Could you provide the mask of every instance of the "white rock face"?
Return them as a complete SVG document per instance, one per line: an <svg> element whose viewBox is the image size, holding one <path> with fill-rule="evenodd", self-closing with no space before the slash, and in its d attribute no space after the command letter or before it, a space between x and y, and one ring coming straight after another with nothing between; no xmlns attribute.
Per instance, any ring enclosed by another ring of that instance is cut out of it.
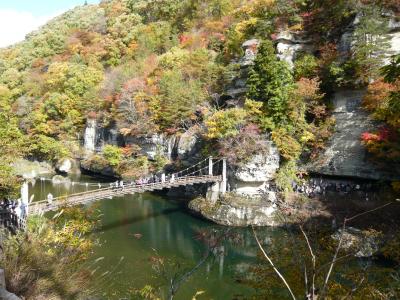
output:
<svg viewBox="0 0 400 300"><path fill-rule="evenodd" d="M259 154L252 157L248 163L230 172L229 177L229 183L230 190L238 194L250 196L257 196L264 194L270 190L270 182L273 180L276 173L279 168L280 156L277 147L270 141L266 141L265 153Z"/></svg>
<svg viewBox="0 0 400 300"><path fill-rule="evenodd" d="M274 175L279 167L279 163L280 159L278 149L270 142L266 154L258 154L252 157L250 161L245 165L238 168L234 174L234 177L238 180L244 182L265 182L273 179Z"/></svg>
<svg viewBox="0 0 400 300"><path fill-rule="evenodd" d="M129 145L130 144L134 144L138 145L141 149L142 154L145 155L150 159L155 159L156 155L160 154L166 157L171 160L176 148L176 145L178 141L175 135L170 136L166 136L162 134L153 134L153 135L142 137L125 137L125 143Z"/></svg>
<svg viewBox="0 0 400 300"><path fill-rule="evenodd" d="M308 52L312 52L312 46L306 41L297 37L289 31L283 31L278 34L276 39L277 41L276 48L277 56L281 61L286 61L291 68L295 67L294 66L294 61L296 58L296 54L301 51Z"/></svg>
<svg viewBox="0 0 400 300"><path fill-rule="evenodd" d="M72 163L70 159L63 159L60 163L59 167L58 168L59 171L63 172L68 173L70 172L72 167Z"/></svg>
<svg viewBox="0 0 400 300"><path fill-rule="evenodd" d="M390 39L390 51L389 49L390 54L400 54L400 32L394 32L389 35Z"/></svg>
<svg viewBox="0 0 400 300"><path fill-rule="evenodd" d="M85 129L84 138L84 146L85 150L92 152L96 151L95 150L96 140L96 130L97 124L96 120L92 119L88 119L90 120L87 120L87 124Z"/></svg>
<svg viewBox="0 0 400 300"><path fill-rule="evenodd" d="M400 53L400 23L394 18L389 19L388 27L391 32L386 36L388 37L389 47L386 51L386 57L383 62L385 64L389 64L391 60L391 56L396 55ZM354 31L357 26L359 17L356 17L354 21L349 26L342 35L338 44L338 51L342 55L344 60L350 54L353 48L357 46L353 36Z"/></svg>

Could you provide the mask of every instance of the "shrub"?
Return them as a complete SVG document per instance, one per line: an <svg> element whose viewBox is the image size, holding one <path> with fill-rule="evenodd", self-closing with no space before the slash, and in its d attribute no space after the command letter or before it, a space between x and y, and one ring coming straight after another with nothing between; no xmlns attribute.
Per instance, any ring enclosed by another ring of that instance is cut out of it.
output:
<svg viewBox="0 0 400 300"><path fill-rule="evenodd" d="M149 162L147 158L147 156L139 156L136 158L132 158L121 162L117 169L118 172L123 178L136 179L147 176L149 173Z"/></svg>
<svg viewBox="0 0 400 300"><path fill-rule="evenodd" d="M302 149L301 145L287 130L283 128L280 128L273 131L272 132L272 139L278 148L281 156L287 160L296 160L300 155L302 151Z"/></svg>
<svg viewBox="0 0 400 300"><path fill-rule="evenodd" d="M102 156L98 155L93 155L88 158L82 161L82 166L86 169L96 172L100 172L99 173L106 168L107 168L110 166L108 161Z"/></svg>
<svg viewBox="0 0 400 300"><path fill-rule="evenodd" d="M103 149L103 155L106 160L110 166L115 167L119 165L121 163L123 156L122 150L118 147L113 145L106 145Z"/></svg>
<svg viewBox="0 0 400 300"><path fill-rule="evenodd" d="M6 270L6 285L8 290L28 300L32 299L78 299L88 291L90 280L94 274L84 266L96 242L90 233L95 227L97 222L93 217L93 210L82 211L78 208L64 208L63 213L50 220L42 216L37 216L29 218L27 232L20 232L16 235L8 237L2 241L2 255L0 259L1 266Z"/></svg>
<svg viewBox="0 0 400 300"><path fill-rule="evenodd" d="M207 118L205 122L207 129L206 137L210 139L222 139L236 136L239 132L241 127L245 124L246 120L246 112L244 109L236 108L232 108L230 109L217 111L209 117Z"/></svg>
<svg viewBox="0 0 400 300"><path fill-rule="evenodd" d="M55 162L62 158L68 157L70 154L69 150L63 145L63 143L51 137L43 135L37 135L31 146L31 150L30 152L34 157L45 160Z"/></svg>
<svg viewBox="0 0 400 300"><path fill-rule="evenodd" d="M315 56L309 54L305 54L295 61L294 66L294 76L297 81L301 78L312 78L316 76L317 72L318 64L319 66L318 61L315 57Z"/></svg>

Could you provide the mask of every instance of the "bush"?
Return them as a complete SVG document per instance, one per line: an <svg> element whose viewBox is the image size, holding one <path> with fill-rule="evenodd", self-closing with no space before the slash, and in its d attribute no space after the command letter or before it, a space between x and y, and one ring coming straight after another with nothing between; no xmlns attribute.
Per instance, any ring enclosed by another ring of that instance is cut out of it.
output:
<svg viewBox="0 0 400 300"><path fill-rule="evenodd" d="M55 162L63 158L70 156L69 150L64 146L62 142L58 141L54 138L43 135L37 135L31 147L31 155L39 159Z"/></svg>
<svg viewBox="0 0 400 300"><path fill-rule="evenodd" d="M222 139L236 136L239 132L241 127L245 124L246 120L246 112L244 109L236 108L232 108L230 109L217 111L209 117L207 118L205 122L207 129L206 137L210 139Z"/></svg>
<svg viewBox="0 0 400 300"><path fill-rule="evenodd" d="M88 158L82 161L82 165L85 169L101 173L101 171L110 166L108 161L102 156L98 155L93 155Z"/></svg>
<svg viewBox="0 0 400 300"><path fill-rule="evenodd" d="M315 57L315 56L309 54L305 54L295 61L294 66L294 76L297 81L301 78L312 78L316 76L317 72L318 65L318 61Z"/></svg>
<svg viewBox="0 0 400 300"><path fill-rule="evenodd" d="M103 155L106 160L110 166L114 167L118 166L121 162L123 157L122 149L119 148L119 147L111 145L106 145L103 149Z"/></svg>
<svg viewBox="0 0 400 300"><path fill-rule="evenodd" d="M131 159L125 160L119 165L117 170L120 175L124 178L134 179L138 179L147 176L149 173L149 162L147 158L147 156L140 156L134 159L132 157Z"/></svg>
<svg viewBox="0 0 400 300"><path fill-rule="evenodd" d="M7 237L2 243L1 267L6 270L6 286L9 291L28 300L39 299L77 299L88 291L90 280L93 274L84 264L88 259L91 251L96 242L89 233L95 228L97 221L93 219L92 210L82 211L78 208L64 208L61 216L49 220L42 216L37 216L29 218L27 232L20 232L16 235Z"/></svg>

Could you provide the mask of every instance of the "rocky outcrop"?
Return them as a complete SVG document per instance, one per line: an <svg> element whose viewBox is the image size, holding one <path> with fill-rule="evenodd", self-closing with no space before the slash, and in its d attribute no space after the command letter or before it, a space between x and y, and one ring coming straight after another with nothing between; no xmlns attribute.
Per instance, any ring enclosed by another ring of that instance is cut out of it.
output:
<svg viewBox="0 0 400 300"><path fill-rule="evenodd" d="M362 98L365 92L354 90L342 90L335 93L333 100L334 109L333 114L336 120L335 130L333 135L329 141L325 151L316 159L305 167L310 172L325 175L329 175L377 180L391 180L400 179L400 168L393 168L393 165L389 166L382 164L375 163L372 157L361 143L361 133L368 131L374 131L378 126L372 119L367 112L362 109L361 104Z"/></svg>
<svg viewBox="0 0 400 300"><path fill-rule="evenodd" d="M256 198L238 197L237 195L227 194L225 197L214 203L203 198L196 198L189 203L189 208L198 214L218 224L230 226L239 226L241 227L254 225L255 226L277 226L280 224L275 216L276 207L265 199ZM272 202L275 198L275 194L270 195Z"/></svg>
<svg viewBox="0 0 400 300"><path fill-rule="evenodd" d="M335 233L332 236L333 239L338 242L342 238L342 249L349 251L354 252L354 256L362 258L371 257L377 254L382 243L375 232L363 231L352 227L348 227L344 229L340 229Z"/></svg>
<svg viewBox="0 0 400 300"><path fill-rule="evenodd" d="M80 172L79 164L76 160L69 158L64 158L62 159L61 159L57 162L56 167L57 172L68 174L79 174Z"/></svg>
<svg viewBox="0 0 400 300"><path fill-rule="evenodd" d="M264 152L257 154L250 158L246 164L230 170L228 175L229 183L229 190L237 194L253 196L260 195L269 190L277 170L279 169L280 157L278 150L274 144L270 141L265 141L265 145Z"/></svg>
<svg viewBox="0 0 400 300"><path fill-rule="evenodd" d="M400 53L400 23L394 15L389 14L386 16L388 19L388 24L387 24L389 32L387 35L389 48L386 51L385 55L384 64L389 64L392 56ZM345 28L343 33L339 41L337 48L341 56L344 62L348 57L352 51L356 44L354 40L354 32L357 27L359 23L359 16L356 16L351 24Z"/></svg>
<svg viewBox="0 0 400 300"><path fill-rule="evenodd" d="M176 135L167 136L162 134L154 134L147 136L131 136L125 137L125 145L138 145L142 154L147 156L150 159L155 159L156 155L161 155L166 157L171 160L176 158L176 152L177 144L179 140Z"/></svg>
<svg viewBox="0 0 400 300"><path fill-rule="evenodd" d="M287 62L291 69L294 67L294 62L298 53L302 52L311 53L314 49L312 45L311 41L304 39L300 34L288 31L282 31L276 35L276 47L277 57L281 60Z"/></svg>
<svg viewBox="0 0 400 300"><path fill-rule="evenodd" d="M221 97L224 101L224 103L220 103L228 106L235 106L244 104L244 99L247 92L247 88L246 83L248 76L249 71L254 62L257 53L257 49L259 45L259 40L255 39L245 41L242 45L242 47L244 54L244 56L238 60L231 63L237 66L237 71L235 76L233 76L225 91Z"/></svg>

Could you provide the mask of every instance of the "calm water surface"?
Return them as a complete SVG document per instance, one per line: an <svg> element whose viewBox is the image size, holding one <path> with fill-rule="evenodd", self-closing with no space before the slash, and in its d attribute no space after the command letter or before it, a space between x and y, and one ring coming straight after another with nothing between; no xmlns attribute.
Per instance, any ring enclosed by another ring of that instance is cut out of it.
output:
<svg viewBox="0 0 400 300"><path fill-rule="evenodd" d="M162 257L168 270L168 276L193 268L202 258L205 252L205 246L198 237L200 232L221 232L227 229L192 216L185 209L182 201L148 193L145 193L98 201L97 206L101 216L102 226L93 233L100 241L100 245L95 248L92 260L94 263L92 270L97 266L95 287L101 294L101 299L128 299L131 291L149 285L162 288L163 298L167 298L166 287L167 281L152 268L153 257ZM248 229L232 229L235 239L224 239L214 256L205 263L181 285L175 299L191 299L199 291L205 291L198 299L245 299L255 294L255 290L243 284L238 283L236 279L245 277L248 273L249 267L257 265L257 249L252 232ZM54 196L96 189L98 180L87 176L72 179L76 184L54 185L49 181L37 180L35 185L31 190L35 195L35 200L44 199L50 191ZM262 237L265 244L275 245L281 244L286 248L289 242L287 232L282 229L264 228ZM276 299L290 299L285 289L276 291ZM360 270L360 261L355 260L353 270ZM104 181L102 187L109 185Z"/></svg>
<svg viewBox="0 0 400 300"><path fill-rule="evenodd" d="M197 218L189 214L180 201L149 193L145 193L98 201L97 205L101 213L102 226L94 234L100 239L100 246L96 247L93 259L102 258L97 264L100 268L97 273L111 272L112 276L106 275L104 280L99 280L97 287L103 292L104 299L119 299L128 295L130 290L150 285L157 287L166 283L153 269L151 258L157 256L164 258L171 275L177 272L193 268L202 258L205 252L205 246L197 237L199 232L215 230L219 232L227 228ZM240 237L239 241L234 243L227 240L222 243L214 259L210 259L204 264L181 286L175 299L191 299L197 291L205 291L201 299L232 299L241 295L251 295L254 291L250 288L235 282L236 277L247 270L249 265L256 261L257 250L252 233L246 229L234 230ZM72 185L54 185L50 182L37 180L33 190L35 194L35 200L44 199L48 193L52 192L53 196L99 188L90 184L99 180L85 176L71 180L81 183Z"/></svg>

